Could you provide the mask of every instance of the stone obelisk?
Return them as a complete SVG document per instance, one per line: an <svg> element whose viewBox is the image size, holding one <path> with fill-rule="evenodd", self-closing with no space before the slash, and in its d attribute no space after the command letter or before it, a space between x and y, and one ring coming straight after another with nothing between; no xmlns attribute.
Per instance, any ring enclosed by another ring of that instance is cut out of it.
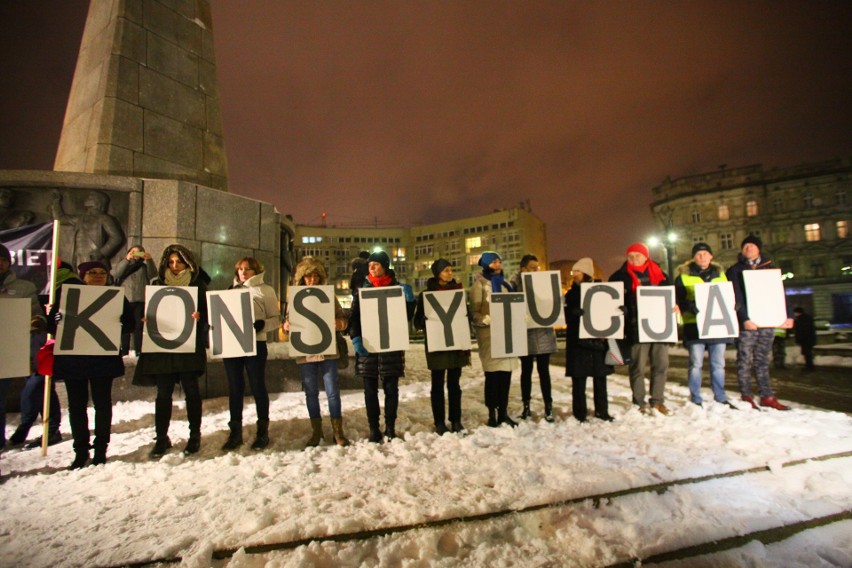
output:
<svg viewBox="0 0 852 568"><path fill-rule="evenodd" d="M90 5L54 167L56 171L76 172L186 181L227 191L228 178L213 46L212 19L208 0L93 0Z"/></svg>

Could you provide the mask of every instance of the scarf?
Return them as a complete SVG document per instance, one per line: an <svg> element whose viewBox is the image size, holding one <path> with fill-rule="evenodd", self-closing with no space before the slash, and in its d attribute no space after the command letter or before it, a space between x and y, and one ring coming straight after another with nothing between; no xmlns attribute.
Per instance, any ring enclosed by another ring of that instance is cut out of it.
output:
<svg viewBox="0 0 852 568"><path fill-rule="evenodd" d="M504 278L502 273L494 273L487 269L482 272L483 276L491 282L492 289L492 293L501 293L503 288L505 288L507 292L515 292L514 287L508 282Z"/></svg>
<svg viewBox="0 0 852 568"><path fill-rule="evenodd" d="M635 293L636 288L641 285L638 274L647 272L650 285L659 285L659 283L665 280L665 276L658 264L649 259L643 267L635 267L627 262L627 270L632 279L632 289Z"/></svg>
<svg viewBox="0 0 852 568"><path fill-rule="evenodd" d="M375 277L368 273L367 278L371 283L373 287L382 287L391 285L393 279L390 275L386 274L380 277Z"/></svg>
<svg viewBox="0 0 852 568"><path fill-rule="evenodd" d="M186 269L177 275L173 274L172 271L167 269L165 272L165 285L170 286L187 286L190 284L192 277L192 272L188 269Z"/></svg>

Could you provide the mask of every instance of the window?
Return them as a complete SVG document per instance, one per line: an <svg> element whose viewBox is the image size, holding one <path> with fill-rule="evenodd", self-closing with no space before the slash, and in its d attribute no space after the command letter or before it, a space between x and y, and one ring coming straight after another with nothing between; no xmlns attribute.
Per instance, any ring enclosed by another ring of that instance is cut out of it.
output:
<svg viewBox="0 0 852 568"><path fill-rule="evenodd" d="M468 255L466 264L469 266L475 266L477 265L481 255Z"/></svg>
<svg viewBox="0 0 852 568"><path fill-rule="evenodd" d="M783 198L779 197L777 197L773 200L773 204L774 212L777 213L783 213L784 211L784 202Z"/></svg>
<svg viewBox="0 0 852 568"><path fill-rule="evenodd" d="M397 261L404 261L406 256L406 251L405 247L395 247L392 249L394 260Z"/></svg>
<svg viewBox="0 0 852 568"><path fill-rule="evenodd" d="M746 203L746 215L749 217L753 217L758 215L758 204L756 200L751 200Z"/></svg>
<svg viewBox="0 0 852 568"><path fill-rule="evenodd" d="M821 237L820 232L820 224L816 223L804 225L805 239L806 241L811 242L819 241Z"/></svg>
<svg viewBox="0 0 852 568"><path fill-rule="evenodd" d="M465 252L469 252L473 249L477 248L481 248L482 244L482 240L481 237L472 237L465 239Z"/></svg>
<svg viewBox="0 0 852 568"><path fill-rule="evenodd" d="M779 244L789 243L789 230L786 228L778 228L773 231L774 238L772 242Z"/></svg>
<svg viewBox="0 0 852 568"><path fill-rule="evenodd" d="M693 244L695 244L699 242L705 242L705 239L703 235L699 236L693 236L692 239Z"/></svg>
<svg viewBox="0 0 852 568"><path fill-rule="evenodd" d="M824 264L820 261L814 261L811 265L811 271L812 277L817 278L824 277L825 275Z"/></svg>
<svg viewBox="0 0 852 568"><path fill-rule="evenodd" d="M836 228L837 238L843 239L848 237L848 222L845 220L841 220L836 222Z"/></svg>
<svg viewBox="0 0 852 568"><path fill-rule="evenodd" d="M847 191L844 189L839 189L835 194L836 205L847 205Z"/></svg>
<svg viewBox="0 0 852 568"><path fill-rule="evenodd" d="M303 236L301 240L303 244L312 243L318 243L322 242L323 238L320 236Z"/></svg>
<svg viewBox="0 0 852 568"><path fill-rule="evenodd" d="M425 256L429 256L433 255L433 244L428 244L426 245L419 245L415 246L415 258L417 258Z"/></svg>
<svg viewBox="0 0 852 568"><path fill-rule="evenodd" d="M727 250L733 249L733 237L732 233L721 233L720 236L720 244L722 249Z"/></svg>
<svg viewBox="0 0 852 568"><path fill-rule="evenodd" d="M814 205L814 198L812 194L808 194L804 196L803 201L803 205L805 209L812 209Z"/></svg>
<svg viewBox="0 0 852 568"><path fill-rule="evenodd" d="M718 210L718 216L719 220L728 220L729 218L729 209L727 205L719 205Z"/></svg>
<svg viewBox="0 0 852 568"><path fill-rule="evenodd" d="M701 222L701 218L700 211L696 210L693 210L691 214L693 223L699 223Z"/></svg>

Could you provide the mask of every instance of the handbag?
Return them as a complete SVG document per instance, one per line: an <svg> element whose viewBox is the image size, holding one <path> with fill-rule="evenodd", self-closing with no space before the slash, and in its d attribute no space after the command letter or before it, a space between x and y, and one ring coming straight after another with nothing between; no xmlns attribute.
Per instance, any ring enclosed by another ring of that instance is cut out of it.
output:
<svg viewBox="0 0 852 568"><path fill-rule="evenodd" d="M607 340L607 350L604 361L606 365L615 366L625 365L624 358L618 345L616 339L611 338Z"/></svg>
<svg viewBox="0 0 852 568"><path fill-rule="evenodd" d="M343 370L347 368L349 364L349 359L348 344L345 338L341 332L335 332L338 357L338 364L337 362L338 369Z"/></svg>

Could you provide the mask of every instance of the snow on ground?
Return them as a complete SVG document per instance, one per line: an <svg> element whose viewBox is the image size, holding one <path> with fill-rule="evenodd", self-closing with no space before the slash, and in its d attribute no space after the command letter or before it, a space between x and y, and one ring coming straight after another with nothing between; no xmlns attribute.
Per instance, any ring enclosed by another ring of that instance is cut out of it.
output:
<svg viewBox="0 0 852 568"><path fill-rule="evenodd" d="M407 358L410 371L403 383L397 429L405 438L381 445L368 444L362 393L350 390L342 396L347 433L354 443L349 449L328 445L302 451L311 431L302 393L272 394L271 447L262 453L249 450L254 427L247 427L247 444L237 452L223 454L219 449L227 436L227 400L205 400L201 453L186 459L179 451L188 436L181 400L170 430L176 449L156 462L147 458L153 440L153 402L116 403L109 464L71 472L63 470L74 458L70 440L51 448L46 459L36 450L5 452L2 459L4 506L0 514L0 566L102 566L180 558L185 566L259 567L264 566L592 566L617 564L819 518L852 512L852 416L802 407L789 412L733 410L719 404L691 405L684 385L668 384L667 403L675 412L673 416L645 416L632 409L626 377L612 376L608 385L614 423L593 420L580 425L570 415L570 385L559 366L552 367L557 423L540 422L541 403L534 384L533 419L514 429L485 427L486 411L482 403L482 373L477 360L463 374L463 420L470 434L437 436L432 431L428 376L422 346L413 344ZM673 566L852 566L852 520L841 520L766 544L750 538L725 550L711 547L698 556L668 562ZM310 539L312 543L254 554L250 548ZM388 534L354 536L337 542L326 537L388 529ZM517 371L513 383L513 410L520 410ZM249 398L244 416L247 424L254 422L254 407ZM232 552L229 558L214 560L214 550ZM713 475L760 468L734 477ZM820 460L807 459L845 453L849 455ZM690 478L703 478L678 484L658 485ZM453 521L492 513L490 518ZM10 415L8 435L18 421Z"/></svg>

